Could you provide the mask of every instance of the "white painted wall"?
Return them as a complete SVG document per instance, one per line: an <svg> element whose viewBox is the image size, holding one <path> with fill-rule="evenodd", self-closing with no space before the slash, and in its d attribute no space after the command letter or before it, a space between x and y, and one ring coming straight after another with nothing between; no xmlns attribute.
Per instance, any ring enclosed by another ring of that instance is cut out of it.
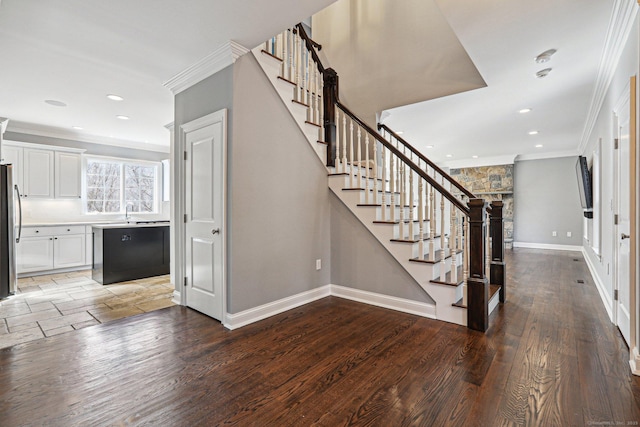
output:
<svg viewBox="0 0 640 427"><path fill-rule="evenodd" d="M601 197L602 205L600 222L601 226L601 250L599 256L592 247L593 238L592 229L592 221L587 221L587 233L590 239L583 241L585 255L596 276L596 281L604 295L604 303L610 313L613 299L613 243L614 239L613 214L612 208L614 183L613 158L613 140L614 136L613 111L619 99L625 92L631 76L638 73L638 18L635 23L621 57L613 79L607 92L600 112L583 154L591 161L598 142L602 138L601 153L600 157L602 173L601 178Z"/></svg>

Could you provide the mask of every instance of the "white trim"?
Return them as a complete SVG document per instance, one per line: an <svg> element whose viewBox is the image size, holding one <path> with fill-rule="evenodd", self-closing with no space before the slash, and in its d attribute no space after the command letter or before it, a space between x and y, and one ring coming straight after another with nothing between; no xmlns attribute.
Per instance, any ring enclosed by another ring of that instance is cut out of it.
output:
<svg viewBox="0 0 640 427"><path fill-rule="evenodd" d="M67 147L58 146L41 144L29 143L23 142L6 139L2 141L8 146L11 146L24 148L35 149L40 149L44 150L65 152L76 153L81 154L86 152L86 149L82 149Z"/></svg>
<svg viewBox="0 0 640 427"><path fill-rule="evenodd" d="M166 81L163 85L169 89L175 95L183 91L232 64L241 56L249 52L248 49L232 40L230 40L211 53L194 64L188 67L173 77Z"/></svg>
<svg viewBox="0 0 640 427"><path fill-rule="evenodd" d="M377 293L336 285L331 285L331 295L342 298L384 308L433 319L437 319L436 314L436 309L435 305Z"/></svg>
<svg viewBox="0 0 640 427"><path fill-rule="evenodd" d="M327 285L307 291L259 306L233 314L227 313L224 320L223 325L228 329L233 330L292 309L331 295L331 285Z"/></svg>
<svg viewBox="0 0 640 427"><path fill-rule="evenodd" d="M177 291L179 290L175 290L173 291L173 295L171 301L171 302L177 305L183 305L182 302L181 292Z"/></svg>
<svg viewBox="0 0 640 427"><path fill-rule="evenodd" d="M7 126L9 122L9 119L4 117L0 117L0 135L2 135L6 130Z"/></svg>
<svg viewBox="0 0 640 427"><path fill-rule="evenodd" d="M557 158L572 157L576 157L581 153L577 150L565 150L567 151L548 152L532 154L518 155L515 160L518 161L536 160L545 159Z"/></svg>
<svg viewBox="0 0 640 427"><path fill-rule="evenodd" d="M337 285L330 284L275 301L234 314L226 313L223 325L228 329L233 330L284 312L329 296L333 296L414 315L436 319L436 307L431 304L360 290Z"/></svg>
<svg viewBox="0 0 640 427"><path fill-rule="evenodd" d="M579 153L584 152L604 102L605 97L615 73L620 58L634 23L638 8L637 4L635 0L614 0L611 18L610 19L594 91L591 100L587 117L578 148Z"/></svg>
<svg viewBox="0 0 640 427"><path fill-rule="evenodd" d="M539 249L550 250L573 251L582 252L583 248L582 246L574 245L568 245L550 244L540 243L518 242L513 241L513 248L524 248Z"/></svg>
<svg viewBox="0 0 640 427"><path fill-rule="evenodd" d="M610 297L606 291L603 283L597 273L594 266L591 261L591 259L587 255L586 250L583 246L582 253L595 284L608 315L610 320L613 322L613 304Z"/></svg>
<svg viewBox="0 0 640 427"><path fill-rule="evenodd" d="M514 164L517 155L513 154L511 155L506 155L489 157L485 158L471 159L467 159L448 161L443 162L439 165L452 169L478 167L500 165L510 164Z"/></svg>
<svg viewBox="0 0 640 427"><path fill-rule="evenodd" d="M633 347L630 352L630 359L629 364L633 375L640 376L640 354L637 347Z"/></svg>

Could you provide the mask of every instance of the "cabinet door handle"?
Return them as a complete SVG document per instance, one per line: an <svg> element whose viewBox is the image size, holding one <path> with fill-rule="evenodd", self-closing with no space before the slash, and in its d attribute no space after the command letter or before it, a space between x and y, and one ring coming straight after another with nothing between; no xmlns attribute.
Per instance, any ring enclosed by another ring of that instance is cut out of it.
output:
<svg viewBox="0 0 640 427"><path fill-rule="evenodd" d="M69 232L72 230L68 229L66 230Z"/></svg>
<svg viewBox="0 0 640 427"><path fill-rule="evenodd" d="M39 230L35 230L35 233L39 233Z"/></svg>
<svg viewBox="0 0 640 427"><path fill-rule="evenodd" d="M53 238L49 238L49 240L53 240Z"/></svg>
<svg viewBox="0 0 640 427"><path fill-rule="evenodd" d="M211 233L214 235L220 233L220 228L216 228L218 229L212 229Z"/></svg>
<svg viewBox="0 0 640 427"><path fill-rule="evenodd" d="M54 240L58 240L57 236L56 238L55 236Z"/></svg>

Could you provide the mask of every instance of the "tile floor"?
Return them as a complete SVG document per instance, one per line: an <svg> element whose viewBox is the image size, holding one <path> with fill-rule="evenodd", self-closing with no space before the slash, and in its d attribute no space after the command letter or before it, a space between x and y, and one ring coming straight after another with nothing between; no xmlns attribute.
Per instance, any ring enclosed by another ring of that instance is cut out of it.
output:
<svg viewBox="0 0 640 427"><path fill-rule="evenodd" d="M174 305L171 301L173 289L168 275L136 280L103 286L91 279L91 270L21 278L18 281L18 293L0 301L0 348L6 347L107 322L129 316L168 307Z"/></svg>

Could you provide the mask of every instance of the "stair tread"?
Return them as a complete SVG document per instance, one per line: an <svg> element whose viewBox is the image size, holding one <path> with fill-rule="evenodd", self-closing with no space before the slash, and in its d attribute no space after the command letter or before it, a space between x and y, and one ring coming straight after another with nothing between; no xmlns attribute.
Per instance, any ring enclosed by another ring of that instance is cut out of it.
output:
<svg viewBox="0 0 640 427"><path fill-rule="evenodd" d="M388 220L386 221L376 220L372 222L376 224L387 224L391 225L400 224L401 221L399 220L392 221ZM401 222L408 223L412 222L416 223L419 223L419 220L404 220Z"/></svg>
<svg viewBox="0 0 640 427"><path fill-rule="evenodd" d="M393 242L406 243L416 243L420 242L420 240L419 235L417 235L412 238L392 239L389 240ZM423 240L426 241L431 240L431 239L428 234L429 233L424 233L423 236ZM437 234L433 237L436 239L440 237L441 236Z"/></svg>
<svg viewBox="0 0 640 427"><path fill-rule="evenodd" d="M313 126L318 128L322 127L318 124L311 121L305 120L305 123L308 124L313 125Z"/></svg>
<svg viewBox="0 0 640 427"><path fill-rule="evenodd" d="M434 264L442 261L442 250L436 250L434 256L435 256L434 260L428 259L428 254L423 255L425 256L412 258L409 260L412 262L419 262L431 264ZM445 249L445 254L444 259L450 259L451 255L449 248ZM456 253L457 254L461 253L461 250L457 250Z"/></svg>
<svg viewBox="0 0 640 427"><path fill-rule="evenodd" d="M295 82L292 81L285 78L281 76L277 76L277 79L281 80L290 84L294 86L296 86Z"/></svg>
<svg viewBox="0 0 640 427"><path fill-rule="evenodd" d="M444 280L434 279L430 280L430 283L432 283L444 285L454 286L456 287L462 284L463 284L462 275L463 275L463 271L462 266L457 266L456 271L457 269L457 275L458 279L456 283L451 280L451 271L447 272L445 276Z"/></svg>
<svg viewBox="0 0 640 427"><path fill-rule="evenodd" d="M306 108L310 108L308 107L310 106L300 101L293 99L292 98L292 102L295 104L306 107Z"/></svg>
<svg viewBox="0 0 640 427"><path fill-rule="evenodd" d="M319 144L328 145L328 142L327 142L320 140L315 141Z"/></svg>
<svg viewBox="0 0 640 427"><path fill-rule="evenodd" d="M500 289L501 287L500 285L490 284L489 295L489 301L491 300ZM451 305L457 307L458 307L466 309L468 308L467 305L463 304L463 300L462 298L456 302Z"/></svg>

